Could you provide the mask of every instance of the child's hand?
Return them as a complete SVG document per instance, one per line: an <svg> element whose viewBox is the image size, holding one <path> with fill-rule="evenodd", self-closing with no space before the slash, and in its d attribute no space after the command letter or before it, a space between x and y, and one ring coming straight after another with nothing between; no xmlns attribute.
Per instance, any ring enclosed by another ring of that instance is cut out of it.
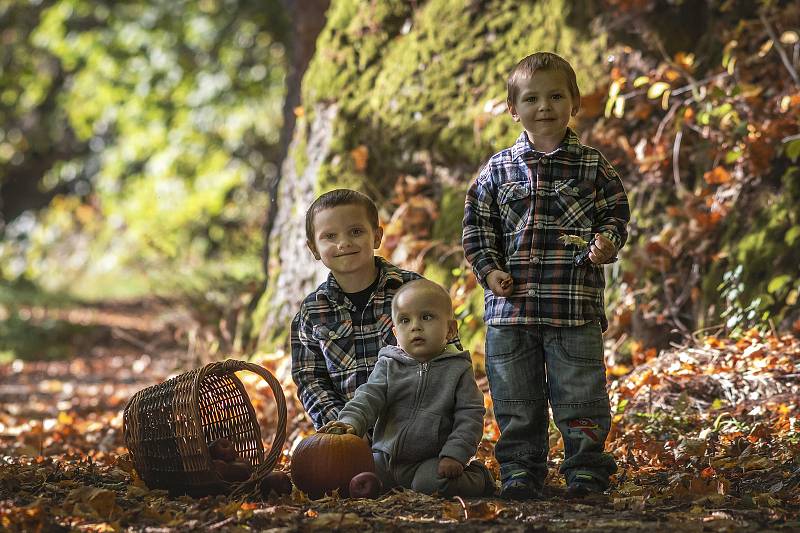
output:
<svg viewBox="0 0 800 533"><path fill-rule="evenodd" d="M501 270L492 270L487 276L486 281L491 291L497 296L508 297L513 293L513 278L507 273Z"/></svg>
<svg viewBox="0 0 800 533"><path fill-rule="evenodd" d="M451 479L456 478L462 475L464 468L461 463L449 457L444 457L440 459L438 467L438 476Z"/></svg>
<svg viewBox="0 0 800 533"><path fill-rule="evenodd" d="M589 259L596 264L603 264L611 262L610 260L616 255L616 247L612 241L605 236L599 233L596 233L593 240L590 245Z"/></svg>
<svg viewBox="0 0 800 533"><path fill-rule="evenodd" d="M337 421L331 421L326 424L317 431L320 433L345 434L344 433L356 434L355 428L351 425L343 422Z"/></svg>

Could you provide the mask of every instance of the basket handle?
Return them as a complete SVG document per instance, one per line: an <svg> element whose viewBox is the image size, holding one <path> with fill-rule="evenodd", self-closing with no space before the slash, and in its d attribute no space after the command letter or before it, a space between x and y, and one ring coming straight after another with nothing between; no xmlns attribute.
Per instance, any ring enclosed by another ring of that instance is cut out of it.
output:
<svg viewBox="0 0 800 533"><path fill-rule="evenodd" d="M278 380L263 366L236 359L228 359L222 362L211 363L204 368L206 374L227 373L241 371L250 371L262 377L269 385L273 393L276 402L278 413L278 420L275 435L270 450L265 459L255 470L249 479L236 485L229 495L234 497L246 494L260 484L261 480L273 470L281 454L286 435L287 412L284 392Z"/></svg>

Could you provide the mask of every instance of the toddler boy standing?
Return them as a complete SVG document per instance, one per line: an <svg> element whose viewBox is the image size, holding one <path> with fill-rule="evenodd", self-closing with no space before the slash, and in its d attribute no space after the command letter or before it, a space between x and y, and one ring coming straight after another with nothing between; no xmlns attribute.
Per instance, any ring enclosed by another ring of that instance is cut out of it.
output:
<svg viewBox="0 0 800 533"><path fill-rule="evenodd" d="M516 499L539 498L547 472L549 403L565 444L565 458L560 470L566 477L569 498L605 490L617 464L603 449L610 426L610 410L606 384L602 333L607 327L603 296L605 282L602 264L612 262L627 238L626 225L630 216L626 194L617 173L597 149L582 145L568 124L581 105L574 71L567 61L553 53L536 53L520 61L508 78L507 105L512 118L524 128L514 145L493 155L467 193L463 226L464 252L485 292L486 364L496 418L501 432L495 454L501 466L501 497ZM578 236L590 241L588 261L578 261L579 250L565 245L563 236Z"/></svg>
<svg viewBox="0 0 800 533"><path fill-rule="evenodd" d="M486 467L478 461L469 462L476 452L482 437L484 412L483 397L475 381L469 352L447 349L448 340L455 338L457 327L449 294L441 287L425 278L404 284L396 293L392 306L395 329L399 347L387 346L382 349L377 363L367 383L358 388L355 395L340 412L338 421L327 424L320 431L343 430L361 436L374 424L373 454L377 473L385 489L400 486L430 494L436 493L443 496L472 496L493 495L495 488L493 478Z"/></svg>
<svg viewBox="0 0 800 533"><path fill-rule="evenodd" d="M331 270L327 280L306 297L291 324L292 374L302 403L317 429L337 418L339 411L359 386L365 383L377 360L379 350L384 346L397 343L392 329L391 304L394 294L404 283L421 277L416 273L400 269L373 253L380 245L383 234L374 202L364 194L348 189L338 189L323 194L314 201L307 211L305 220L307 245L314 257Z"/></svg>

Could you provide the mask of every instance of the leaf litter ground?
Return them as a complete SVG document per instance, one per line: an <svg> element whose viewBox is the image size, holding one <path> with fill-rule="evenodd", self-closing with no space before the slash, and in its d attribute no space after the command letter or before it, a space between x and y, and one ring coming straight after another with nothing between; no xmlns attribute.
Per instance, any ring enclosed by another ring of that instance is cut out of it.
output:
<svg viewBox="0 0 800 533"><path fill-rule="evenodd" d="M493 498L471 499L429 497L409 491L393 492L377 500L353 500L330 497L312 502L297 490L290 496L264 498L255 494L242 499L171 497L164 491L147 489L128 461L121 433L122 411L128 398L140 389L192 368L182 351L159 348L158 354L144 352L148 342L129 343L127 347L96 347L85 356L66 362L13 362L0 365L0 530L28 531L329 531L445 530L474 531L653 531L787 531L800 529L800 339L764 337L752 331L737 341L707 337L703 343L666 352L613 381L610 387L615 418L608 446L621 465L609 493L578 501L565 500L563 482L556 473L564 452L556 431L551 434L550 472L544 501L510 502ZM281 379L287 396L289 428L280 468L288 471L290 448L312 430L297 401L284 354L258 356L257 360ZM266 443L271 442L275 409L266 385L256 375L241 374L260 419ZM478 457L497 472L492 452L498 429L490 419ZM487 390L484 376L479 383Z"/></svg>

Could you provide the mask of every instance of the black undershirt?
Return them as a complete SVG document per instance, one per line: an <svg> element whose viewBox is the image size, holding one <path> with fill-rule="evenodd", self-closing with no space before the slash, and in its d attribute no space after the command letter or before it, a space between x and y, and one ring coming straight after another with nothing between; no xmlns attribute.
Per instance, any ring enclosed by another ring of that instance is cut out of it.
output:
<svg viewBox="0 0 800 533"><path fill-rule="evenodd" d="M376 276L375 280L367 287L360 291L353 293L344 292L348 299L352 302L356 309L356 313L360 315L369 303L371 297L378 283L379 276Z"/></svg>

